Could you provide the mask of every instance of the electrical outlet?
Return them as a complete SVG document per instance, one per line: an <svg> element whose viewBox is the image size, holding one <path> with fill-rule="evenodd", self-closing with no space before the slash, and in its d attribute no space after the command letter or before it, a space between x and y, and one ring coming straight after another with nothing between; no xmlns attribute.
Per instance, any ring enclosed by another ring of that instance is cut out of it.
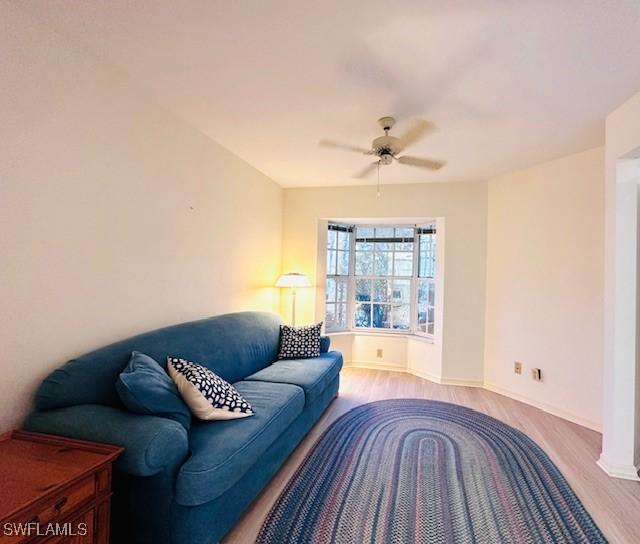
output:
<svg viewBox="0 0 640 544"><path fill-rule="evenodd" d="M537 381L541 381L542 379L542 373L541 369L537 368L533 368L532 370L531 368L531 373L533 380Z"/></svg>
<svg viewBox="0 0 640 544"><path fill-rule="evenodd" d="M514 373L519 375L522 374L522 363L517 361L515 361L514 364Z"/></svg>
<svg viewBox="0 0 640 544"><path fill-rule="evenodd" d="M382 348L378 348L377 351L377 356L378 358L382 358L383 356L383 350Z"/></svg>

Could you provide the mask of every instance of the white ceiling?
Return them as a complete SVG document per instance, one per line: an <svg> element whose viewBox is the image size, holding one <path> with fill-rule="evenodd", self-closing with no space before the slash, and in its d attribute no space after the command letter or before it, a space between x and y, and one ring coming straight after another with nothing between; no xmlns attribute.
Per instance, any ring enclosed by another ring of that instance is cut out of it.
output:
<svg viewBox="0 0 640 544"><path fill-rule="evenodd" d="M316 146L319 138L328 137L364 146L381 133L375 120L382 115L395 115L399 121L393 133L399 134L411 118L425 118L437 124L438 130L409 150L410 154L446 160L448 164L437 174L397 164L382 168L382 183L476 180L603 144L605 115L640 88L640 0L396 0L391 2L376 0L21 0L15 4L110 61L155 95L160 103L286 187L363 183L351 177L372 158Z"/></svg>

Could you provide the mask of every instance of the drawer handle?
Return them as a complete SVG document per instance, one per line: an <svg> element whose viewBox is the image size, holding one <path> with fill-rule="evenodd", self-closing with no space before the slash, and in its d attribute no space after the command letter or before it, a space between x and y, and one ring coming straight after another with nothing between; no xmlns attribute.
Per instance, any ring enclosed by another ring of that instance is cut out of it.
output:
<svg viewBox="0 0 640 544"><path fill-rule="evenodd" d="M67 496L63 497L54 504L54 509L59 513L62 508L67 504L68 500Z"/></svg>

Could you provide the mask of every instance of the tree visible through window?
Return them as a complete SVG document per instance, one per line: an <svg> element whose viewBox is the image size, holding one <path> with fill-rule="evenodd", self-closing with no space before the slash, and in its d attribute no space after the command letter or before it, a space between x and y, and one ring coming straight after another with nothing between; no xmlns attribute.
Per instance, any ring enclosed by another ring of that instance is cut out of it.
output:
<svg viewBox="0 0 640 544"><path fill-rule="evenodd" d="M435 225L417 226L377 226L341 225L330 223L328 227L327 253L326 308L326 331L381 329L402 332L411 332L430 336L434 335L435 305L435 246L436 236Z"/></svg>

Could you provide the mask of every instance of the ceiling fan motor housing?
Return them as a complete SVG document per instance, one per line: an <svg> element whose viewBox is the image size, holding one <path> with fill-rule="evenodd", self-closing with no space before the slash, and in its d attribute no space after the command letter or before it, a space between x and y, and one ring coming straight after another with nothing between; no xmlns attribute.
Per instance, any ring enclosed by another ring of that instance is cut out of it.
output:
<svg viewBox="0 0 640 544"><path fill-rule="evenodd" d="M372 144L372 148L377 155L381 157L384 153L394 155L399 151L399 139L395 137L386 135L377 138L373 140Z"/></svg>

